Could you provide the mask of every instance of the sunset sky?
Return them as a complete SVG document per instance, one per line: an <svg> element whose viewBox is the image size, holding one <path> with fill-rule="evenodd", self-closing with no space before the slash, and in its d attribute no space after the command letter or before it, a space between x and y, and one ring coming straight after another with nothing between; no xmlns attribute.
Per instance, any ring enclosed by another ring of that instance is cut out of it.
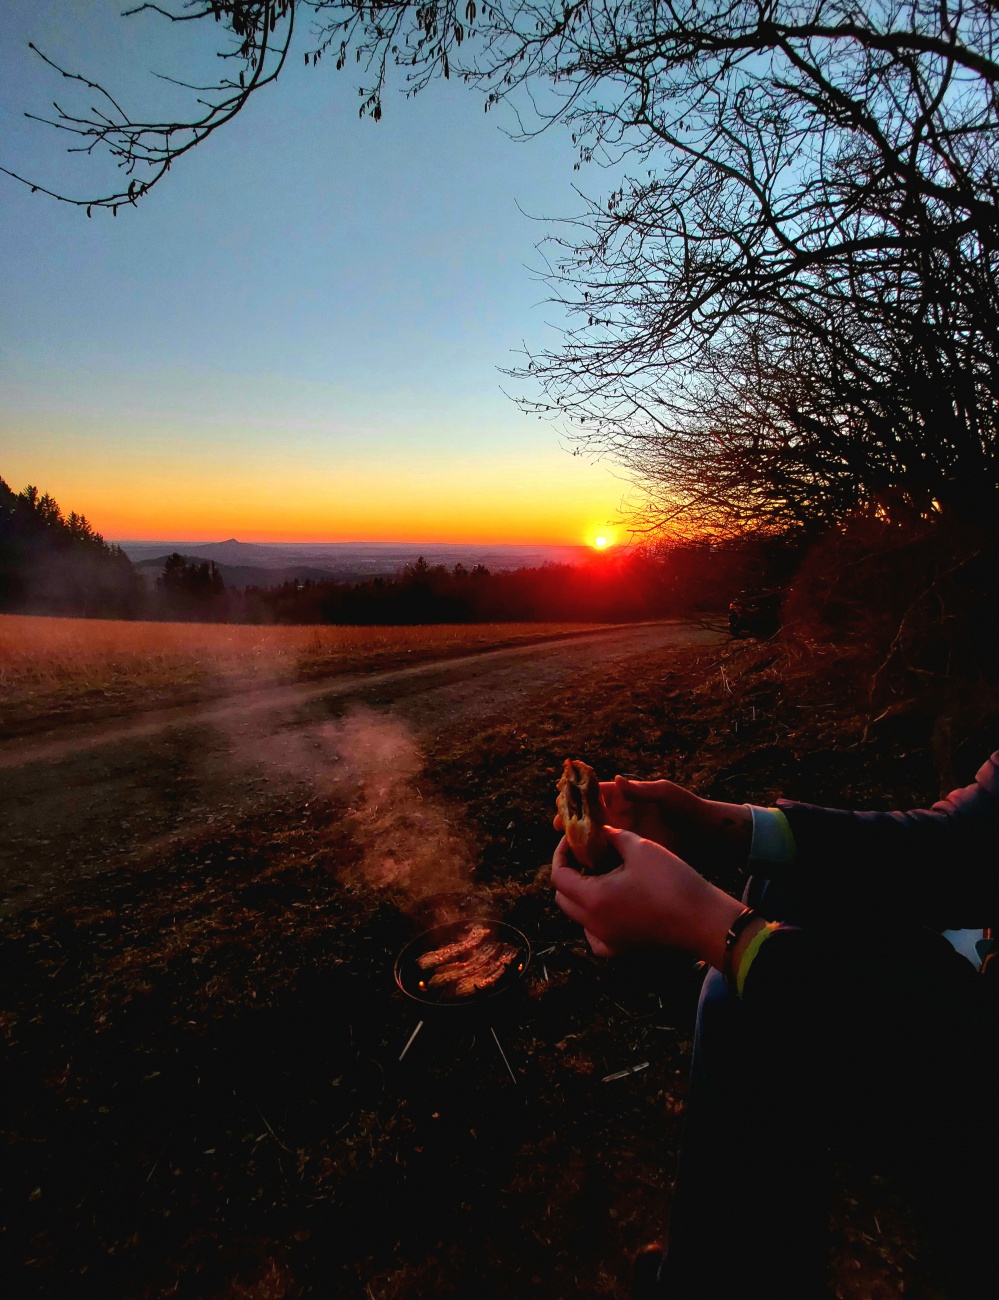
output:
<svg viewBox="0 0 999 1300"><path fill-rule="evenodd" d="M552 425L524 416L502 392L499 367L515 364L521 347L555 343L558 316L533 272L545 227L528 215L568 215L579 209L573 183L603 192L605 175L574 173L572 144L562 132L519 144L502 133L511 117L484 113L478 93L448 82L409 102L393 93L380 124L358 119L356 82L328 65L304 69L302 45L280 83L262 92L237 121L187 157L136 210L86 215L0 177L0 312L0 475L16 490L30 481L86 515L110 539L349 540L583 542L609 532L629 487L611 467L569 455ZM185 73L181 32L151 15L119 20L120 1L6 0L0 67L0 163L78 192L93 188L101 173L65 156L66 137L22 118L24 110L44 113L54 98L72 104L72 89L26 49L30 39L63 64L115 87L129 104L153 106L167 94L146 72Z"/></svg>

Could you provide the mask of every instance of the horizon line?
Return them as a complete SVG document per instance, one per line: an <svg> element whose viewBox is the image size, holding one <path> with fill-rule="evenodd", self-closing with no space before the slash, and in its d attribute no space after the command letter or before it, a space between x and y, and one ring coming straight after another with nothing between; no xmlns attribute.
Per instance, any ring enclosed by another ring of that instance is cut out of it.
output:
<svg viewBox="0 0 999 1300"><path fill-rule="evenodd" d="M232 542L242 545L273 546L400 546L522 548L529 547L539 548L592 549L589 544L582 542L527 541L523 542L395 540L324 540L288 539L280 541L246 541L232 537L217 541L170 538L110 538L106 541L115 545L225 545Z"/></svg>

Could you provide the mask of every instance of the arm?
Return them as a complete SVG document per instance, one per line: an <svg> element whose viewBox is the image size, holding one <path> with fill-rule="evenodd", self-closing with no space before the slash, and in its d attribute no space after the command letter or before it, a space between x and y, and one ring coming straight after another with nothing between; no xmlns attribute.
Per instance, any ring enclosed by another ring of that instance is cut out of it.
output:
<svg viewBox="0 0 999 1300"><path fill-rule="evenodd" d="M757 838L749 806L707 801L668 781L634 782L621 777L600 786L610 822L670 850L695 867L731 866L777 877L788 872L805 912L831 920L836 914L859 912L872 919L883 913L943 930L982 926L999 914L999 751L982 766L972 784L947 796L928 809L908 812L849 812L782 800L777 803L794 841L785 849L757 858ZM772 815L764 813L762 823L774 832Z"/></svg>
<svg viewBox="0 0 999 1300"><path fill-rule="evenodd" d="M659 845L627 832L607 828L623 865L605 876L582 876L572 865L572 858L564 839L555 851L551 876L559 908L582 926L594 955L609 958L630 948L660 945L682 949L724 971L726 937L744 904L709 883L680 858ZM781 1006L808 970L814 972L823 941L807 943L803 930L754 918L742 929L732 950L727 974L740 999L751 987L754 1004L764 997ZM787 970L794 972L789 988L784 987ZM767 974L761 981L755 974L761 966Z"/></svg>
<svg viewBox="0 0 999 1300"><path fill-rule="evenodd" d="M999 912L999 751L980 768L972 784L949 795L928 808L904 812L848 812L783 800L777 802L789 825L796 845L795 883L814 900L836 896L873 912L884 910L939 928L983 925Z"/></svg>

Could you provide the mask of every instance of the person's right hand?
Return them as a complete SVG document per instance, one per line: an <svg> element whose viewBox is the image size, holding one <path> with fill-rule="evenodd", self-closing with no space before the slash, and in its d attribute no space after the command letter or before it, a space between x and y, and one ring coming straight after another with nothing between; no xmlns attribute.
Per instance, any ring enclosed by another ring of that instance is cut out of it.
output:
<svg viewBox="0 0 999 1300"><path fill-rule="evenodd" d="M618 775L612 782L600 782L600 791L610 825L631 832L665 847L698 869L746 867L752 834L751 813L746 805L724 803L703 799L669 780L636 781ZM560 816L554 819L555 829L564 830Z"/></svg>
<svg viewBox="0 0 999 1300"><path fill-rule="evenodd" d="M674 853L647 839L609 826L605 830L621 860L620 866L604 875L586 876L576 870L565 838L555 850L551 875L556 903L564 913L582 926L593 953L599 957L609 957L631 948L658 944L683 949L721 969L724 961L726 935L735 917L743 911L743 904L708 881Z"/></svg>

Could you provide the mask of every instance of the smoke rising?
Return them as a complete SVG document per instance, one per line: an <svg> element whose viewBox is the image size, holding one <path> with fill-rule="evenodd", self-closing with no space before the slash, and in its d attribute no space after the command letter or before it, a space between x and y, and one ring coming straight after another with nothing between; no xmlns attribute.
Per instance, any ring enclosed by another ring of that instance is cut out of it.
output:
<svg viewBox="0 0 999 1300"><path fill-rule="evenodd" d="M399 719L363 706L355 706L340 720L311 727L283 728L275 718L269 728L264 719L227 729L230 757L287 784L304 786L314 797L329 798L348 807L343 819L359 851L358 860L347 865L331 864L345 882L390 895L402 910L425 912L429 903L434 919L445 919L457 911L473 910L486 899L472 882L473 860L469 845L447 810L419 787L426 759L412 729Z"/></svg>
<svg viewBox="0 0 999 1300"><path fill-rule="evenodd" d="M326 739L341 760L336 782L342 791L346 786L352 793L348 822L363 853L360 870L366 883L374 889L390 888L417 902L434 896L470 892L472 863L467 844L451 823L444 809L423 794L417 781L424 767L424 756L410 730L401 721L366 709L354 709L338 724L330 728Z"/></svg>

